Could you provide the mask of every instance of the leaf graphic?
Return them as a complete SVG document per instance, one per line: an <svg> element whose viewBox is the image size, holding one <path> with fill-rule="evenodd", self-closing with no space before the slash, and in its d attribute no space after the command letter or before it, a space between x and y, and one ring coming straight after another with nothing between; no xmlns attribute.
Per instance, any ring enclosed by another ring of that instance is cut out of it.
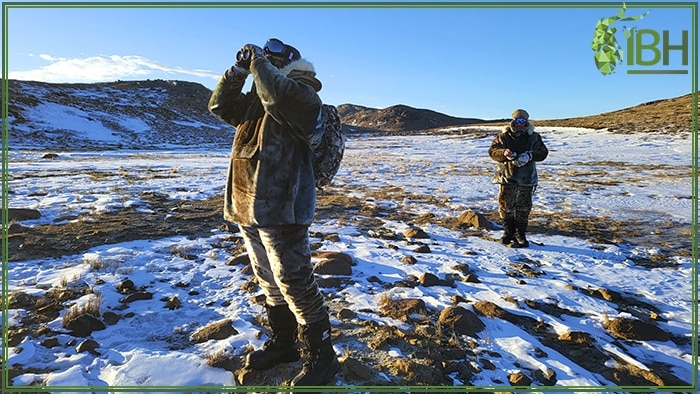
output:
<svg viewBox="0 0 700 394"><path fill-rule="evenodd" d="M618 21L634 21L639 20L646 16L649 12L645 12L644 14L635 16L623 16L626 10L626 6L623 2L622 8L616 15L606 18L602 18L597 22L591 47L594 52L594 60L597 68L604 76L613 73L618 64L623 60L623 51L616 39L615 34L617 29L611 25ZM634 28L628 29L625 28L625 37L628 38L633 32Z"/></svg>

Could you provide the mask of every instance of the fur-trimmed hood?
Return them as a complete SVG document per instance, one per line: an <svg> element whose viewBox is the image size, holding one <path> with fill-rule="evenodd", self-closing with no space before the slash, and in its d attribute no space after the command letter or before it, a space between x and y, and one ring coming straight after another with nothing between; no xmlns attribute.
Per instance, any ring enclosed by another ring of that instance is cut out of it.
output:
<svg viewBox="0 0 700 394"><path fill-rule="evenodd" d="M312 64L307 60L302 58L294 61L279 70L290 78L306 83L312 87L318 93L322 88L322 83L317 79L315 70Z"/></svg>
<svg viewBox="0 0 700 394"><path fill-rule="evenodd" d="M502 131L503 133L507 133L509 132L514 134L515 133L512 122L508 125L504 127ZM527 131L526 129L528 135L533 135L535 131L534 125L533 123L528 121L528 126Z"/></svg>

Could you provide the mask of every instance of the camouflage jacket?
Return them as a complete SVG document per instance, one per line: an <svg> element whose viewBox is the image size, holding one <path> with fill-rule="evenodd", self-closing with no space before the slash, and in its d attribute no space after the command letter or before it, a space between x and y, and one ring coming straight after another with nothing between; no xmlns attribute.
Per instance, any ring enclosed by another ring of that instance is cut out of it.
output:
<svg viewBox="0 0 700 394"><path fill-rule="evenodd" d="M523 133L517 137L510 126L505 126L501 132L494 139L489 149L489 154L492 159L497 162L497 167L492 182L498 184L514 184L522 186L536 186L538 182L538 176L535 162L543 161L548 156L548 150L539 134L534 131L534 126L530 123L526 133ZM513 162L505 157L504 151L508 149L518 154L529 151L532 155L532 160L522 167L516 167Z"/></svg>
<svg viewBox="0 0 700 394"><path fill-rule="evenodd" d="M309 142L314 136L321 112L321 101L317 93L321 88L312 65L304 59L298 60L279 70L264 57L253 57L250 68L253 79L252 90L246 93L241 92L248 74L239 72L223 74L209 101L209 111L220 119L236 127L227 179L224 206L224 219L246 226L266 227L293 224L310 225L314 216L316 197L312 164L312 152Z"/></svg>

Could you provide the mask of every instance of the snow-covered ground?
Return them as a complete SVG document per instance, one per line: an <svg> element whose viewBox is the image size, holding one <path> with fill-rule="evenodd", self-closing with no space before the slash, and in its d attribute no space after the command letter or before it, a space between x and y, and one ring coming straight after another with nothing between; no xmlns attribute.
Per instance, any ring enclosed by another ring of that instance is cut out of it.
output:
<svg viewBox="0 0 700 394"><path fill-rule="evenodd" d="M692 340L685 347L670 341L628 342L624 353L602 326L604 319L626 316L606 301L585 296L568 288L603 288L634 295L659 308L665 321L658 326L675 336L691 338L693 330L693 262L687 251L671 257L674 269L635 266L630 256L652 256L659 251L654 245L600 244L577 238L531 234L529 239L536 242L531 249L512 250L482 237L469 237L431 223L423 228L431 236L430 250L414 265L398 264L405 251L387 249L383 240L372 237L345 221L330 218L316 221L310 230L340 235L340 242L324 241L323 249L345 252L353 257L356 283L331 294L357 309L376 310L382 296L422 298L429 308L440 309L452 304L451 297L457 293L471 301L491 301L509 311L545 320L559 332L583 331L592 335L610 354L617 354L643 369L658 360L673 367L671 373L690 383L694 366ZM114 286L127 276L138 285L147 286L157 300L177 296L184 302L181 309L155 308L153 303L140 301L129 304L132 317L92 334L102 356L77 352L69 334L57 336L61 345L50 349L39 344L44 338L27 338L16 347L3 349L9 365L20 364L25 368L51 366L54 372L20 374L10 386L49 385L68 392L73 387L177 387L234 386L233 373L206 365L208 356L223 353L239 355L249 346L260 347L266 338L258 338L255 317L263 312L240 287L248 278L225 264L228 258L224 241L230 234L213 228L210 236L193 239L183 236L100 246L75 256L7 263L6 288L38 295L68 282L85 282L101 295L101 312L115 310L123 296ZM692 225L691 135L619 134L576 128L538 128L551 153L538 167L541 178L532 213L605 217L617 220L671 221L690 230ZM108 211L137 203L142 192L156 191L175 199L192 200L208 198L222 193L229 151L195 150L59 152L57 160L42 159L43 151L9 151L9 208L38 208L43 218L21 223L27 226L71 220L79 213ZM406 195L430 196L443 202L435 205L418 198L367 201L380 206L397 206L415 214L431 213L438 217L457 216L468 208L487 213L496 209L497 186L489 182L495 165L486 154L492 138L477 139L457 132L447 135L350 138L335 186L363 199L372 191L391 187L402 188ZM495 386L494 381L508 382L507 373L524 368L553 368L563 392L569 387L608 387L614 384L572 362L514 325L499 320L483 318L487 326L477 345L500 354L495 370L477 374L472 386ZM384 292L369 289L368 278L374 275L389 283L428 271L442 278L457 264L468 264L478 275L482 283L457 282L457 288L441 287L392 288ZM173 347L173 341L187 337L198 328L230 317L238 334L222 340ZM523 258L539 262L545 277L527 279L528 286L517 286L505 272L508 264ZM503 298L538 300L581 313L583 317L539 315L535 309L519 309ZM358 317L400 327L405 323L364 312ZM7 310L9 327L17 325L26 310ZM408 225L386 219L384 226L402 232ZM172 253L174 247L198 256L195 262ZM61 316L47 326L63 333ZM548 357L533 358L534 348L545 349ZM185 290L173 284L183 280L193 285ZM106 263L102 269L93 269L96 259ZM341 359L345 348L335 345ZM348 385L339 374L338 386ZM498 229L491 236L501 237Z"/></svg>

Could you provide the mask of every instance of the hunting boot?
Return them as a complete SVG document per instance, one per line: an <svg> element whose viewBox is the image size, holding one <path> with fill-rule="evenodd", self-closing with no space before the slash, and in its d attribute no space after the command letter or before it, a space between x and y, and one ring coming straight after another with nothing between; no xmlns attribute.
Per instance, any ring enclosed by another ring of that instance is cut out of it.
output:
<svg viewBox="0 0 700 394"><path fill-rule="evenodd" d="M509 217L504 220L504 230L503 235L501 239L502 244L509 245L513 240L515 233L515 220L513 217Z"/></svg>
<svg viewBox="0 0 700 394"><path fill-rule="evenodd" d="M295 317L287 305L271 306L265 305L269 322L272 332L269 339L264 344L262 349L254 351L248 354L246 358L246 367L254 369L268 369L281 363L298 361L301 358L296 346L297 323Z"/></svg>
<svg viewBox="0 0 700 394"><path fill-rule="evenodd" d="M325 318L324 320L301 327L301 339L307 348L304 354L304 362L302 371L295 376L291 383L292 386L323 386L328 385L333 382L335 374L340 370L340 364L337 359L337 356L332 346L330 335L331 328L329 319Z"/></svg>
<svg viewBox="0 0 700 394"><path fill-rule="evenodd" d="M525 235L528 223L526 222L516 222L515 226L516 226L513 244L510 246L517 248L525 248L529 247L529 243L526 238Z"/></svg>

